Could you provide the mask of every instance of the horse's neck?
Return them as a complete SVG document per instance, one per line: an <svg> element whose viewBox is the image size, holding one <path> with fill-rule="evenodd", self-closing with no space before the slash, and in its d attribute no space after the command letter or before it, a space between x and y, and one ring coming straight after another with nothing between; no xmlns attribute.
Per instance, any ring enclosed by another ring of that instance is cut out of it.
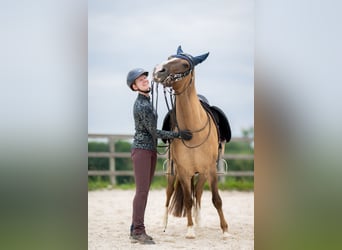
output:
<svg viewBox="0 0 342 250"><path fill-rule="evenodd" d="M177 96L176 101L176 109L177 121L180 129L191 129L195 130L200 128L207 117L205 112L201 105L196 92L194 78L192 83L185 92Z"/></svg>

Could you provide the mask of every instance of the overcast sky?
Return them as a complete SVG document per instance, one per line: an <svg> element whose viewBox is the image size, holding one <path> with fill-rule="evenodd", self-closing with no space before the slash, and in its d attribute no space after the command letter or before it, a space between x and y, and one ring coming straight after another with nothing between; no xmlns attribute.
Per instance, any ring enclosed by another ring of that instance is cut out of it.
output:
<svg viewBox="0 0 342 250"><path fill-rule="evenodd" d="M170 55L175 54L178 45L182 45L183 51L196 56L210 51L209 57L195 68L197 92L207 97L211 105L218 106L224 111L230 122L233 136L241 136L241 129L247 129L254 126L254 0L224 0L204 1L192 0L158 1L154 0L140 1L136 0L102 1L89 0L88 5L88 133L134 134L134 123L132 109L137 93L131 91L126 84L126 77L129 70L138 67L144 68L151 73L155 65L167 59ZM158 120L158 128L160 128L166 109L161 87L159 87Z"/></svg>

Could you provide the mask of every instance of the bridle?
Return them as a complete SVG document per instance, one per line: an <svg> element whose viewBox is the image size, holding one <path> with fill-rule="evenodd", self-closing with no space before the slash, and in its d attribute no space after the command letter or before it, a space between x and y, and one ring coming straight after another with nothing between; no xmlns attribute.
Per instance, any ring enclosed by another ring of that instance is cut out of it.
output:
<svg viewBox="0 0 342 250"><path fill-rule="evenodd" d="M191 73L192 73L193 68L189 70L182 73L171 73L166 77L162 83L163 84L166 86L168 86L172 84L174 82L175 82L179 81L183 79Z"/></svg>

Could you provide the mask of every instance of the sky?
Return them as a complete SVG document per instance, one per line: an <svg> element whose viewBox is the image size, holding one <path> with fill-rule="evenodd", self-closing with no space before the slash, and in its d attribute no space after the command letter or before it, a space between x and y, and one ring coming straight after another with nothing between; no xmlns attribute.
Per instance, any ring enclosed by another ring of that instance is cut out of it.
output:
<svg viewBox="0 0 342 250"><path fill-rule="evenodd" d="M184 52L196 56L208 52L210 53L207 59L195 67L197 93L205 96L211 105L216 106L223 110L229 120L233 136L242 136L242 129L254 128L254 1L248 0L225 0L203 1L190 0L160 1L153 0L139 1L135 0L115 1L100 1L88 0L88 133L105 134L134 134L133 106L137 93L130 90L125 83L128 71L134 68L140 67L150 72L150 81L153 69L156 65L166 60L168 56L176 53L178 45L182 46ZM158 128L161 128L162 122L167 110L161 85L159 89L158 116Z"/></svg>

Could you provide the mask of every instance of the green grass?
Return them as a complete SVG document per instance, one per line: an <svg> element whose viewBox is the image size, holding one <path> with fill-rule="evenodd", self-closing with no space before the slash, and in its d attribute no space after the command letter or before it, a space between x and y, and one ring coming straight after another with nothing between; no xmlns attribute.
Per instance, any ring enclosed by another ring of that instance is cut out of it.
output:
<svg viewBox="0 0 342 250"><path fill-rule="evenodd" d="M226 182L218 184L218 188L221 190L231 190L248 191L253 191L254 189L254 180L242 179L243 180L228 179Z"/></svg>
<svg viewBox="0 0 342 250"><path fill-rule="evenodd" d="M254 191L254 178L252 177L246 178L248 177L238 179L233 177L226 177L225 183L219 182L218 185L219 190L227 190L250 191ZM94 181L88 180L88 191L106 189L119 189L126 190L135 189L135 183L128 183L112 186L109 181L99 180ZM166 188L166 176L155 176L151 185L151 189L157 190ZM205 190L209 190L209 186L207 182L204 187Z"/></svg>
<svg viewBox="0 0 342 250"><path fill-rule="evenodd" d="M89 181L88 179L88 191L95 190L105 189L110 187L111 186L109 181L104 181L100 180L94 181Z"/></svg>

